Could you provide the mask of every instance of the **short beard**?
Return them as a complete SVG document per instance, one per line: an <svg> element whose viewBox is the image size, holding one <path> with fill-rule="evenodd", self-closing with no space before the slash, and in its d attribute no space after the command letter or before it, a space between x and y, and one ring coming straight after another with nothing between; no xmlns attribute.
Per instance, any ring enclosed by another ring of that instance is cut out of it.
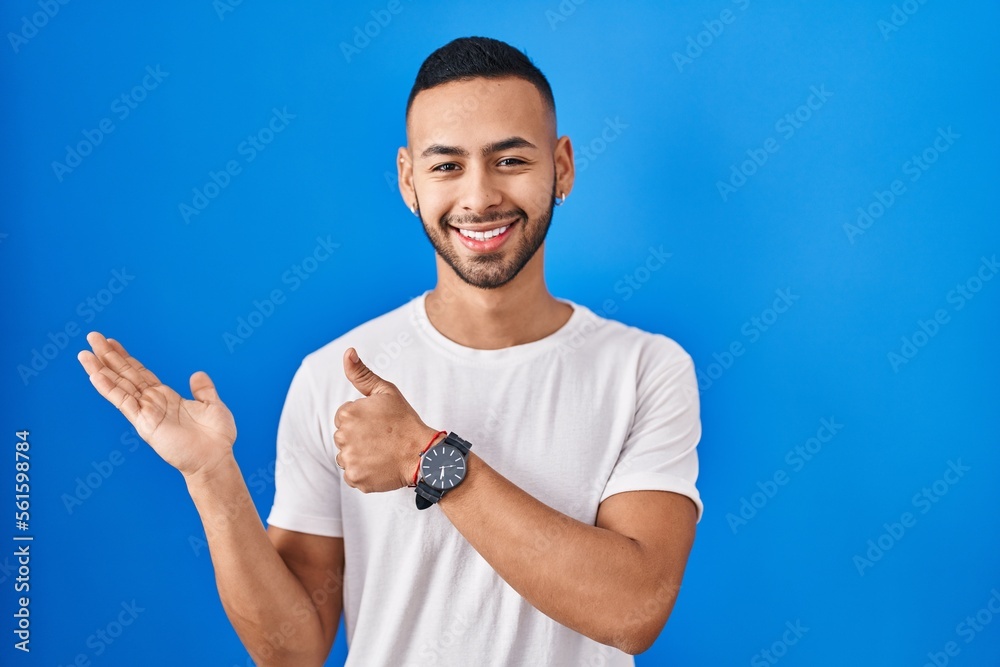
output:
<svg viewBox="0 0 1000 667"><path fill-rule="evenodd" d="M530 225L524 210L518 208L473 219L461 219L462 223L474 223L479 224L510 219L515 216L522 226L517 246L512 249L506 248L488 253L475 255L469 260L462 260L452 245L449 237L456 217L445 215L440 219L438 233L430 234L426 224L421 225L436 251L466 284L483 289L496 289L506 284L516 277L544 243L551 222L555 196L555 179L553 179L552 191L546 213ZM505 257L512 253L510 260Z"/></svg>

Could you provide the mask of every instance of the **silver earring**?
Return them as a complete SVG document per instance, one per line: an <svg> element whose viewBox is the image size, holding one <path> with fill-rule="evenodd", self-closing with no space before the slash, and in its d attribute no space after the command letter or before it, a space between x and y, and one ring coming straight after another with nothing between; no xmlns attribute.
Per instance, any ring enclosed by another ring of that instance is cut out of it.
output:
<svg viewBox="0 0 1000 667"><path fill-rule="evenodd" d="M554 203L557 206L561 206L565 201L567 197L567 196L564 191L562 194L561 192L561 198L559 197L555 198Z"/></svg>
<svg viewBox="0 0 1000 667"><path fill-rule="evenodd" d="M418 216L418 210L419 210L416 203L413 203L410 208L412 213L416 216L417 214Z"/></svg>

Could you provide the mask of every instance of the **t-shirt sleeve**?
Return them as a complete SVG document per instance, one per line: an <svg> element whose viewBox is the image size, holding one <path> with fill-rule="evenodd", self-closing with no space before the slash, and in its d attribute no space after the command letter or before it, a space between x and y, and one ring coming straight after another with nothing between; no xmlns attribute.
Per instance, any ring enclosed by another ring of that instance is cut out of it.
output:
<svg viewBox="0 0 1000 667"><path fill-rule="evenodd" d="M295 373L288 391L279 422L277 437L277 452L275 468L275 498L266 523L285 529L331 537L343 537L340 495L341 471L334 461L332 438L325 438L334 415L326 415L323 398L317 391L307 366L304 362Z"/></svg>
<svg viewBox="0 0 1000 667"><path fill-rule="evenodd" d="M643 346L638 363L636 403L632 425L600 500L622 492L644 490L662 490L688 496L697 506L697 522L702 518L703 505L695 484L698 476L698 457L696 448L701 436L700 408L697 381L692 359L677 343L665 337L657 337L655 345Z"/></svg>

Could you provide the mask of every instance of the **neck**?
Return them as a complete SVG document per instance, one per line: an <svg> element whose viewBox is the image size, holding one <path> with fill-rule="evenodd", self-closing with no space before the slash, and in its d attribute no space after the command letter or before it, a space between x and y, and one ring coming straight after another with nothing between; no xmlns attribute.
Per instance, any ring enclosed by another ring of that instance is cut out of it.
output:
<svg viewBox="0 0 1000 667"><path fill-rule="evenodd" d="M552 334L568 321L573 311L571 306L556 299L549 293L545 284L542 263L543 251L540 247L535 255L515 278L499 288L491 289L478 288L463 282L441 257L437 255L438 283L434 290L427 294L425 304L429 321L442 335L461 345L475 349L494 350L537 341Z"/></svg>

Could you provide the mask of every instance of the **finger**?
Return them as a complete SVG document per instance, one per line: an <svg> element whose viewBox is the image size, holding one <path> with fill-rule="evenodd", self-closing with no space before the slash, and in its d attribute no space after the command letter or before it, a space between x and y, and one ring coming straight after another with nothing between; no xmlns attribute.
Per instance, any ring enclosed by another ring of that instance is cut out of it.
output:
<svg viewBox="0 0 1000 667"><path fill-rule="evenodd" d="M354 387L365 396L391 391L392 384L377 375L367 367L357 354L355 348L351 347L345 353L343 359L345 374Z"/></svg>
<svg viewBox="0 0 1000 667"><path fill-rule="evenodd" d="M348 401L340 406L336 412L334 418L334 424L335 428L340 428L343 420L345 416L347 406L351 405L355 401Z"/></svg>
<svg viewBox="0 0 1000 667"><path fill-rule="evenodd" d="M107 350L109 346L105 337L100 332L92 331L86 335L86 339L96 355L100 356L102 352Z"/></svg>
<svg viewBox="0 0 1000 667"><path fill-rule="evenodd" d="M103 342L107 342L99 332L91 332L85 336L93 351L84 349L78 353L77 357L80 362L89 373L97 373L106 365L100 356L100 351L108 349Z"/></svg>
<svg viewBox="0 0 1000 667"><path fill-rule="evenodd" d="M99 371L89 375L90 381L101 395L118 409L135 425L140 411L136 396L126 391L103 373Z"/></svg>
<svg viewBox="0 0 1000 667"><path fill-rule="evenodd" d="M77 357L84 369L90 376L99 375L104 375L110 372L100 358L89 351L85 350L78 353ZM115 385L113 372L108 379Z"/></svg>
<svg viewBox="0 0 1000 667"><path fill-rule="evenodd" d="M208 374L203 371L197 371L190 377L190 386L193 398L208 403L220 403L221 401L214 384Z"/></svg>
<svg viewBox="0 0 1000 667"><path fill-rule="evenodd" d="M78 353L77 358L85 370L88 374L98 373L103 366L103 364L90 350L83 350Z"/></svg>
<svg viewBox="0 0 1000 667"><path fill-rule="evenodd" d="M111 370L134 388L140 392L149 385L142 377L134 365L129 363L125 357L121 354L110 341L102 336L95 337L94 341L97 345L95 351L105 366Z"/></svg>
<svg viewBox="0 0 1000 667"><path fill-rule="evenodd" d="M144 389L148 386L155 386L161 384L157 376L146 368L144 365L126 351L120 342L116 339L108 338L107 341L130 366L135 369L137 376L135 379L130 378L137 387Z"/></svg>
<svg viewBox="0 0 1000 667"><path fill-rule="evenodd" d="M128 379L124 378L106 364L104 360L88 351L81 351L78 355L78 359L92 379L96 375L102 376L108 380L111 384L119 387L125 392L131 395L138 401L141 396L141 392Z"/></svg>

